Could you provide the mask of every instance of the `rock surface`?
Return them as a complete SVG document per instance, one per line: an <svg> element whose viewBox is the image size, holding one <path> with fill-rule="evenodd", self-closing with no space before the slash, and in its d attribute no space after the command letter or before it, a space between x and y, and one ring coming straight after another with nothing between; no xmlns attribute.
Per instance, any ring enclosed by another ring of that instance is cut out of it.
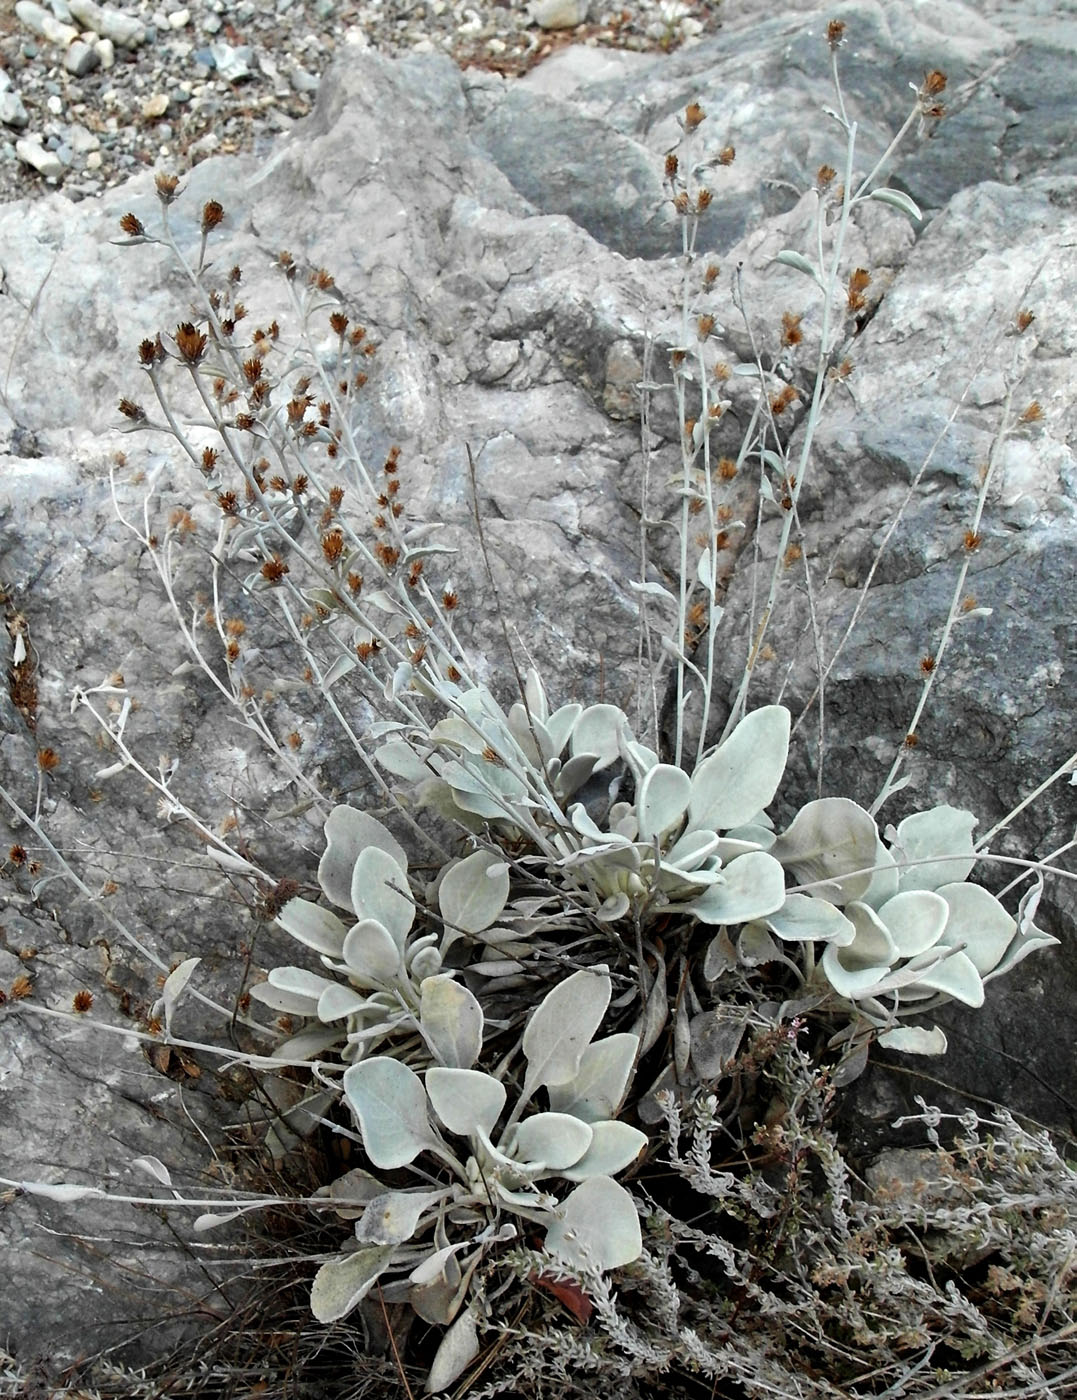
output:
<svg viewBox="0 0 1077 1400"><path fill-rule="evenodd" d="M502 643L472 541L465 445L476 455L481 509L504 610L558 699L634 701L637 639L634 598L643 458L634 392L654 340L653 375L677 336L676 218L662 206L662 164L686 102L700 100L716 141L737 146L700 234L722 264L721 355L734 367L751 347L725 292L729 272L742 264L746 309L759 332L773 338L784 311L800 313L810 343L818 304L803 276L771 261L805 230L803 191L839 149L829 122L825 10L799 3L777 17L731 2L723 34L668 58L568 49L519 82L422 54L396 60L356 53L324 79L312 117L266 156L208 159L190 171L173 223L188 255L198 256L197 210L212 197L227 208L211 256L240 264L252 322L279 312L284 289L270 263L282 247L328 269L380 345L356 434L370 462L399 442L407 506L464 548L452 565L466 623L496 671ZM884 555L861 622L829 678L824 790L870 800L906 728L955 583L981 465L990 453L1011 372L1015 410L1042 406L1006 443L967 586L993 615L962 624L908 763L914 786L892 802L894 820L915 801L968 804L988 827L1072 752L1077 480L1070 371L1077 290L1077 180L1062 107L1073 58L1073 25L1043 23L1036 2L972 9L950 0L911 16L907 4L856 0L839 7L850 37L841 59L846 101L861 123L861 163L870 169L929 67L948 72L950 115L900 153L892 177L926 212L920 229L889 208L866 207L850 235L850 264L869 267L880 295L852 350L856 371L825 417L803 502L804 552L816 568L814 603L834 650L876 547L943 424L957 412ZM165 963L200 956L199 984L230 1006L248 969L273 965L272 943L183 823L164 824L155 793L134 776L94 778L109 762L87 717L69 715L71 688L98 685L118 670L140 705L126 732L151 772L178 757L177 788L213 827L233 822L269 870L310 880L320 846L317 812L295 816L287 784L200 676L186 676L174 619L146 556L116 521L108 470L118 447L117 503L133 516L153 477L156 523L182 507L209 525L199 478L146 437L117 438L116 400L142 391L136 344L187 317L189 287L157 246L116 247L120 216L130 210L152 229L158 203L149 174L75 207L58 196L1 208L0 543L8 636L28 638L37 685L37 731L3 694L2 782L33 809L40 748L55 748L61 764L42 778L46 829L85 879L92 899L8 866L0 925L0 986L31 977L34 1005L61 1007L89 988L102 1019L129 1030L153 1007L160 970L108 921L119 918ZM207 1150L243 1112L216 1076L173 1059L163 1075L134 1041L6 1008L0 1062L0 1175L19 1180L74 1180L139 1195L155 1183L131 1161L152 1154L188 1189L227 1185L230 1155ZM20 1286L3 1322L18 1358L73 1355L131 1336L133 1310L152 1325L137 1346L150 1353L207 1289L186 1227L88 1199L71 1206L22 1197L0 1212L0 1270ZM1074 1131L1075 902L1068 882L1053 882L1044 921L1065 943L990 990L984 1011L949 1018L954 1051L927 1073ZM303 762L329 792L359 794L364 770L318 723L301 690L281 689L280 729L303 735ZM811 654L791 587L752 699L808 700ZM1045 856L1073 835L1074 789L1058 784L996 846L1001 853ZM728 681L739 673L753 581L751 549L741 551L728 600ZM649 443L653 481L666 481L679 462L676 417L656 400ZM260 635L259 684L287 683L296 665ZM817 782L810 715L790 770L807 797ZM220 1033L206 1008L187 1000L178 1025L192 1039ZM1020 339L1007 332L1024 307L1037 318ZM193 545L184 565L192 594L202 579ZM733 412L719 446L735 445Z"/></svg>

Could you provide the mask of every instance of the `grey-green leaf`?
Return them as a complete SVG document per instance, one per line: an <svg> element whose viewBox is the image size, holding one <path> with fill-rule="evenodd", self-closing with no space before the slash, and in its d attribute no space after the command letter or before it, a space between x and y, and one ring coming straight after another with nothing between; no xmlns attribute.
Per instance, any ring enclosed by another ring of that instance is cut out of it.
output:
<svg viewBox="0 0 1077 1400"><path fill-rule="evenodd" d="M297 897L289 900L282 908L276 920L278 925L298 941L320 953L338 960L342 955L347 926L331 911L308 900Z"/></svg>
<svg viewBox="0 0 1077 1400"><path fill-rule="evenodd" d="M353 867L351 886L351 905L360 921L374 919L387 930L402 951L406 936L414 920L415 908L410 896L405 867L390 853L378 846L368 846L359 855Z"/></svg>
<svg viewBox="0 0 1077 1400"><path fill-rule="evenodd" d="M475 934L492 925L502 912L508 899L510 883L509 871L501 854L479 849L447 870L439 887L439 905L443 917L452 928L470 934Z"/></svg>
<svg viewBox="0 0 1077 1400"><path fill-rule="evenodd" d="M940 885L965 882L976 862L971 834L978 821L973 813L944 804L906 818L897 827L894 854L900 868L899 885L900 890L937 890ZM921 862L901 868L902 861Z"/></svg>
<svg viewBox="0 0 1077 1400"><path fill-rule="evenodd" d="M423 1033L434 1054L443 1066L468 1069L475 1063L481 1050L484 1024L484 1016L479 1002L467 988L454 980L450 973L427 977L422 983L420 1016Z"/></svg>
<svg viewBox="0 0 1077 1400"><path fill-rule="evenodd" d="M692 790L692 782L681 767L660 763L649 770L640 783L636 803L639 833L642 841L660 837L680 823L687 809Z"/></svg>
<svg viewBox="0 0 1077 1400"><path fill-rule="evenodd" d="M771 705L746 714L717 750L699 764L691 778L690 826L712 830L726 830L749 821L772 802L783 774L788 754L791 715L783 706Z"/></svg>
<svg viewBox="0 0 1077 1400"><path fill-rule="evenodd" d="M630 1033L622 1032L588 1044L582 1055L577 1074L565 1083L549 1086L549 1098L551 1110L571 1114L589 1123L612 1118L621 1106L635 1062L640 1037Z"/></svg>
<svg viewBox="0 0 1077 1400"><path fill-rule="evenodd" d="M319 864L318 877L320 885L333 904L345 909L353 909L351 898L352 877L355 863L362 851L371 846L377 847L389 854L406 873L408 865L406 854L391 833L378 821L364 812L342 804L334 808L325 824L327 846Z"/></svg>
<svg viewBox="0 0 1077 1400"><path fill-rule="evenodd" d="M875 823L867 812L849 799L833 797L807 803L770 848L770 854L791 870L799 883L812 885L814 894L840 906L861 898L871 884L877 839Z"/></svg>
<svg viewBox="0 0 1077 1400"><path fill-rule="evenodd" d="M760 851L752 851L735 859L722 871L723 881L710 886L704 893L682 907L702 922L709 924L736 924L763 918L780 910L785 900L785 876L781 865L770 854Z"/></svg>
<svg viewBox="0 0 1077 1400"><path fill-rule="evenodd" d="M871 191L869 198L896 208L915 221L920 222L923 218L922 212L914 200L902 191L890 188L881 188Z"/></svg>
<svg viewBox="0 0 1077 1400"><path fill-rule="evenodd" d="M423 1216L448 1194L447 1189L432 1191L391 1191L378 1195L369 1201L356 1228L356 1238L361 1244L394 1245L404 1243L411 1238Z"/></svg>
<svg viewBox="0 0 1077 1400"><path fill-rule="evenodd" d="M471 1136L480 1129L490 1137L504 1107L507 1098L504 1084L489 1074L471 1069L435 1066L426 1071L426 1091L436 1114L448 1131L460 1136Z"/></svg>
<svg viewBox="0 0 1077 1400"><path fill-rule="evenodd" d="M799 271L810 277L818 283L820 279L813 263L803 255L795 250L786 249L776 255L774 261Z"/></svg>
<svg viewBox="0 0 1077 1400"><path fill-rule="evenodd" d="M626 1189L607 1176L596 1176L585 1181L570 1194L557 1210L558 1219L547 1232L545 1243L548 1250L573 1268L604 1271L633 1262L643 1252L639 1217L632 1198Z"/></svg>
<svg viewBox="0 0 1077 1400"><path fill-rule="evenodd" d="M367 1155L376 1167L391 1169L408 1165L423 1151L441 1146L428 1120L426 1093L418 1076L404 1064L387 1056L369 1058L349 1067L343 1075L344 1093L358 1121Z"/></svg>
<svg viewBox="0 0 1077 1400"><path fill-rule="evenodd" d="M311 1310L317 1321L325 1323L340 1320L353 1310L367 1293L392 1260L396 1247L389 1245L362 1249L333 1260L321 1266L314 1278L311 1293Z"/></svg>
<svg viewBox="0 0 1077 1400"><path fill-rule="evenodd" d="M578 1074L583 1053L601 1024L611 996L611 981L605 971L581 971L574 973L548 993L532 1016L524 1032L522 1045L528 1064L523 1093L525 1100L540 1086L565 1084Z"/></svg>
<svg viewBox="0 0 1077 1400"><path fill-rule="evenodd" d="M426 1382L427 1393L433 1393L446 1389L453 1384L478 1354L480 1349L475 1321L470 1310L465 1310L446 1332L438 1348Z"/></svg>

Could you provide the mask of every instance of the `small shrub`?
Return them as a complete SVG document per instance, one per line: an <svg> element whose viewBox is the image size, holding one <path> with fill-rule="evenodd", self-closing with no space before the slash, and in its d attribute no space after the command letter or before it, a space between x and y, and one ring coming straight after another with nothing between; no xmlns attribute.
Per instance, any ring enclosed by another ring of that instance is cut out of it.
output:
<svg viewBox="0 0 1077 1400"><path fill-rule="evenodd" d="M161 228L124 217L127 241L167 243L201 299L196 315L139 347L148 394L119 404L128 431L169 434L189 461L216 519L206 611L187 608L180 575L196 521L180 511L161 529L125 519L150 554L192 662L325 817L316 899L253 863L190 809L166 768L150 772L127 741L128 695L118 680L78 695L106 729L117 759L98 779L131 769L153 785L165 811L195 824L216 864L252 882L263 912L297 943L296 960L252 984L240 1024L266 1039L262 1008L293 1023L268 1053L226 1052L257 1071L301 1070L305 1088L267 1124L266 1159L285 1171L295 1150L325 1131L350 1143L354 1163L291 1199L319 1220L305 1347L354 1314L384 1336L406 1388L417 1366L427 1389L461 1394L943 1397L974 1381L1046 1396L1072 1376L1076 1177L1051 1146L1004 1115L962 1118L944 1149L937 1113L924 1108L924 1179L867 1188L852 1175L832 1126L834 1103L876 1043L905 1053L942 1054L946 1038L926 1017L951 999L978 1008L989 983L1055 940L1034 924L1045 872L1032 861L1013 909L968 877L988 857L973 814L943 803L879 828L954 628L974 614L960 605L992 470L986 472L949 612L903 746L876 801L781 796L796 812L780 832L767 812L781 790L793 723L785 707L748 704L769 624L792 566L805 569L797 508L825 403L850 372L846 356L871 277L843 260L850 214L869 198L918 216L908 196L852 174L855 133L836 80L843 25L830 25L845 175L819 171L816 248L780 254L822 301L819 342L806 353L799 314L783 316L777 354L749 367L759 392L737 459L713 456L710 437L728 406L713 345L715 272L694 246L712 183L735 153L704 147L705 112L691 103L664 170L683 229L681 334L669 354L681 433L681 470L672 485L679 557L676 592L656 581L645 553L638 590L646 682L635 722L618 706L550 696L540 674L513 661L515 698L499 702L462 636L449 548L408 518L399 451L371 472L355 447L354 416L377 346L339 299L331 276L282 251L277 264L295 325L250 329L238 267L215 283L205 253L223 210L205 204L197 259L189 263L168 222L179 182L160 176ZM301 732L281 733L255 681L244 612L255 604L273 611L308 683L367 771L385 819L327 799L303 768ZM721 544L732 530L729 484L754 474L760 512L781 519L780 541L737 693L719 706L715 660L723 607ZM197 1056L219 1052L174 1034L181 998L196 991L197 956L164 972L149 1039ZM289 1198L239 1193L195 1219L199 1234ZM943 75L927 76L893 148L916 124L938 119ZM97 1188L22 1182L22 1189L68 1201ZM7 800L55 861L38 818ZM803 419L792 437L782 415L803 400ZM420 869L406 843L435 855Z"/></svg>

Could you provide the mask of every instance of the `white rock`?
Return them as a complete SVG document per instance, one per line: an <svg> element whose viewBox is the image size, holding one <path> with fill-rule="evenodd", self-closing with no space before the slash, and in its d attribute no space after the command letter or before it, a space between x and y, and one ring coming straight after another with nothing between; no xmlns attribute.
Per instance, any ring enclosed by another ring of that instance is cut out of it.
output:
<svg viewBox="0 0 1077 1400"><path fill-rule="evenodd" d="M0 95L0 124L20 129L27 127L29 118L21 97L17 91L2 91Z"/></svg>
<svg viewBox="0 0 1077 1400"><path fill-rule="evenodd" d="M62 175L64 168L63 163L55 153L45 150L36 137L18 139L15 148L17 157L45 177L55 179Z"/></svg>
<svg viewBox="0 0 1077 1400"><path fill-rule="evenodd" d="M103 163L103 157L100 150L93 150L87 154L86 163L87 170L96 170L100 169Z"/></svg>
<svg viewBox="0 0 1077 1400"><path fill-rule="evenodd" d="M141 108L141 115L143 119L153 119L161 117L167 112L169 105L169 96L164 93L155 93L143 102Z"/></svg>
<svg viewBox="0 0 1077 1400"><path fill-rule="evenodd" d="M54 116L60 116L63 112L63 103L61 98L57 94L53 94L48 97L46 104L48 112Z"/></svg>
<svg viewBox="0 0 1077 1400"><path fill-rule="evenodd" d="M27 29L50 42L65 48L78 37L78 31L74 27L62 23L40 5L30 0L18 0L15 9L16 17Z"/></svg>
<svg viewBox="0 0 1077 1400"><path fill-rule="evenodd" d="M135 48L145 42L146 34L145 27L138 19L111 6L97 4L95 0L68 0L72 13L79 22L120 47Z"/></svg>
<svg viewBox="0 0 1077 1400"><path fill-rule="evenodd" d="M101 61L100 56L92 46L81 39L77 39L68 48L63 61L64 69L78 77L84 76L98 67Z"/></svg>
<svg viewBox="0 0 1077 1400"><path fill-rule="evenodd" d="M190 11L186 8L182 8L168 14L167 18L167 22L170 28L177 30L184 28L190 22Z"/></svg>
<svg viewBox="0 0 1077 1400"><path fill-rule="evenodd" d="M586 22L591 0L531 0L527 10L533 22L546 30L572 28Z"/></svg>
<svg viewBox="0 0 1077 1400"><path fill-rule="evenodd" d="M81 123L74 123L69 126L64 134L64 138L74 152L78 154L84 154L98 150L101 145L98 136Z"/></svg>
<svg viewBox="0 0 1077 1400"><path fill-rule="evenodd" d="M110 69L115 61L115 51L113 41L107 38L101 38L94 44L94 48L100 59L102 68Z"/></svg>

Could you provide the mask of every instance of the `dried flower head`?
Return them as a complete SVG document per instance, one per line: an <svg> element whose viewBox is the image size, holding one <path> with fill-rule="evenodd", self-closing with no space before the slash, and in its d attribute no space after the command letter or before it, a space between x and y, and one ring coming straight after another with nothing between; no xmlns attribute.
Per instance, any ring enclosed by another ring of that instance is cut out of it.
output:
<svg viewBox="0 0 1077 1400"><path fill-rule="evenodd" d="M919 665L920 673L926 677L932 674L936 667L936 659L934 655L929 654L921 658Z"/></svg>
<svg viewBox="0 0 1077 1400"><path fill-rule="evenodd" d="M727 167L733 163L736 155L735 148L732 144L728 144L720 149L716 158L717 162L720 166Z"/></svg>
<svg viewBox="0 0 1077 1400"><path fill-rule="evenodd" d="M676 176L679 168L679 159L675 151L670 151L665 155L664 170L666 179L671 180Z"/></svg>
<svg viewBox="0 0 1077 1400"><path fill-rule="evenodd" d="M1034 313L1028 309L1023 309L1018 314L1016 321L1016 326L1019 333L1026 331L1035 319Z"/></svg>
<svg viewBox="0 0 1077 1400"><path fill-rule="evenodd" d="M334 529L322 536L321 543L322 552L325 559L329 564L337 564L344 558L345 544L343 532L338 529Z"/></svg>
<svg viewBox="0 0 1077 1400"><path fill-rule="evenodd" d="M11 998L16 1000L25 999L32 995L33 987L31 979L25 975L19 975L13 981L10 988L10 994Z"/></svg>
<svg viewBox="0 0 1077 1400"><path fill-rule="evenodd" d="M921 86L920 92L926 97L936 97L944 91L947 85L947 75L940 70L936 69L927 73Z"/></svg>
<svg viewBox="0 0 1077 1400"><path fill-rule="evenodd" d="M964 548L967 553L973 553L978 550L982 542L982 535L978 532L970 529L965 532L963 539Z"/></svg>
<svg viewBox="0 0 1077 1400"><path fill-rule="evenodd" d="M836 48L843 43L846 27L845 21L840 20L832 20L828 22L826 32L826 39L829 46L832 50Z"/></svg>
<svg viewBox="0 0 1077 1400"><path fill-rule="evenodd" d="M904 746L911 749L917 747L919 740L918 735L914 732L909 731L904 738Z"/></svg>
<svg viewBox="0 0 1077 1400"><path fill-rule="evenodd" d="M726 457L722 457L718 463L718 475L722 480L729 481L735 478L737 474L737 467L736 463L732 458Z"/></svg>
<svg viewBox="0 0 1077 1400"><path fill-rule="evenodd" d="M224 218L224 208L217 200L210 200L203 205L201 223L201 233L207 234L220 225Z"/></svg>
<svg viewBox="0 0 1077 1400"><path fill-rule="evenodd" d="M153 339L143 339L139 346L139 358L142 366L148 368L163 361L165 354L161 339L159 335Z"/></svg>
<svg viewBox="0 0 1077 1400"><path fill-rule="evenodd" d="M83 1014L89 1011L93 1004L93 995L89 990L83 989L76 992L73 998L72 1005L75 1012L79 1014Z"/></svg>
<svg viewBox="0 0 1077 1400"><path fill-rule="evenodd" d="M700 339L704 339L712 333L716 324L716 320L714 316L710 314L704 314L699 317L697 321L697 333Z"/></svg>
<svg viewBox="0 0 1077 1400"><path fill-rule="evenodd" d="M129 236L136 237L144 235L145 231L144 226L141 221L133 212L127 212L120 218L120 226L123 232Z"/></svg>
<svg viewBox="0 0 1077 1400"><path fill-rule="evenodd" d="M863 294L871 280L870 272L860 266L850 274L847 287L847 307L852 312L861 312L866 306L866 299Z"/></svg>
<svg viewBox="0 0 1077 1400"><path fill-rule="evenodd" d="M704 287L711 288L720 274L720 268L718 264L711 263L706 266L703 278Z"/></svg>
<svg viewBox="0 0 1077 1400"><path fill-rule="evenodd" d="M329 319L332 330L339 336L343 337L347 330L349 322L348 318L343 312L335 312L331 314Z"/></svg>
<svg viewBox="0 0 1077 1400"><path fill-rule="evenodd" d="M328 290L334 286L334 279L330 273L324 268L320 268L311 273L309 279L310 285L315 286L321 290Z"/></svg>
<svg viewBox="0 0 1077 1400"><path fill-rule="evenodd" d="M174 174L160 172L155 177L155 185L158 197L162 204L167 205L173 203L179 192L179 177Z"/></svg>
<svg viewBox="0 0 1077 1400"><path fill-rule="evenodd" d="M43 772L51 771L58 767L61 761L58 753L52 747L45 747L38 750L37 757L37 764L39 769Z"/></svg>
<svg viewBox="0 0 1077 1400"><path fill-rule="evenodd" d="M685 109L683 116L683 126L686 133L696 130L706 118L706 114L698 102L691 102Z"/></svg>
<svg viewBox="0 0 1077 1400"><path fill-rule="evenodd" d="M696 208L697 213L702 213L709 207L712 201L713 197L711 190L706 187L701 187L697 195Z"/></svg>
<svg viewBox="0 0 1077 1400"><path fill-rule="evenodd" d="M817 189L821 191L826 189L834 179L836 175L836 170L828 164L823 163L818 169L816 173L816 183Z"/></svg>
<svg viewBox="0 0 1077 1400"><path fill-rule="evenodd" d="M1019 421L1024 424L1029 424L1043 420L1043 410L1041 405L1038 400L1033 400L1026 407L1020 415Z"/></svg>
<svg viewBox="0 0 1077 1400"><path fill-rule="evenodd" d="M8 858L11 864L17 867L22 867L27 863L28 855L26 848L19 844L13 844L10 848L8 854Z"/></svg>
<svg viewBox="0 0 1077 1400"><path fill-rule="evenodd" d="M262 564L260 572L262 577L274 585L279 584L289 572L289 566L278 556L274 556Z"/></svg>
<svg viewBox="0 0 1077 1400"><path fill-rule="evenodd" d="M775 415L779 415L788 409L800 396L794 385L786 384L779 392L770 398L770 408Z"/></svg>
<svg viewBox="0 0 1077 1400"><path fill-rule="evenodd" d="M205 355L207 342L206 336L202 333L190 322L183 322L177 328L174 336L178 353L185 363L192 366L197 365Z"/></svg>
<svg viewBox="0 0 1077 1400"><path fill-rule="evenodd" d="M796 314L787 311L782 314L782 323L781 344L789 348L802 342L803 336L801 328L802 314Z"/></svg>
<svg viewBox="0 0 1077 1400"><path fill-rule="evenodd" d="M125 397L120 399L118 407L121 414L134 422L146 422L146 413L140 404Z"/></svg>

